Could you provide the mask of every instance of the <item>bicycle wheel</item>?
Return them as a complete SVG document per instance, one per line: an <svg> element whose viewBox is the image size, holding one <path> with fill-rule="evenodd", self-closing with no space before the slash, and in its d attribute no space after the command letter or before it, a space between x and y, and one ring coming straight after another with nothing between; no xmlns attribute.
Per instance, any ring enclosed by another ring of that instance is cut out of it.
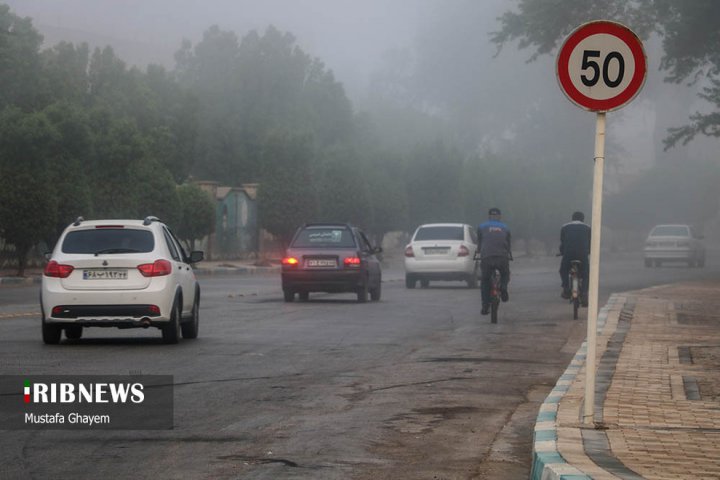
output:
<svg viewBox="0 0 720 480"><path fill-rule="evenodd" d="M578 312L580 304L580 301L578 297L577 297L573 299L573 319L576 320L578 319Z"/></svg>
<svg viewBox="0 0 720 480"><path fill-rule="evenodd" d="M491 323L496 324L497 322L498 316L499 304L500 302L496 299L498 298L494 298L491 302Z"/></svg>
<svg viewBox="0 0 720 480"><path fill-rule="evenodd" d="M572 294L571 299L572 297L573 311L573 319L576 320L578 319L578 312L580 304L579 287L579 282L577 276L573 276L572 283Z"/></svg>

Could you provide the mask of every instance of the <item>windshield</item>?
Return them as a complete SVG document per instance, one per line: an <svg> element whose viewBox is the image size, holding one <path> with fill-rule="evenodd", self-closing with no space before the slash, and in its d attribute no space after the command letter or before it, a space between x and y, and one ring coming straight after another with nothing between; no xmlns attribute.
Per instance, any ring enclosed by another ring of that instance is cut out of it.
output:
<svg viewBox="0 0 720 480"><path fill-rule="evenodd" d="M351 233L347 228L337 227L314 227L301 230L291 247L300 248L330 247L343 248L351 248L355 247L355 242Z"/></svg>
<svg viewBox="0 0 720 480"><path fill-rule="evenodd" d="M85 254L146 253L154 250L154 238L152 232L147 230L116 228L104 228L100 229L78 230L69 232L62 243L62 252L72 254Z"/></svg>
<svg viewBox="0 0 720 480"><path fill-rule="evenodd" d="M689 236L688 226L678 226L666 225L664 226L658 226L653 229L650 236Z"/></svg>
<svg viewBox="0 0 720 480"><path fill-rule="evenodd" d="M415 241L430 240L464 240L463 226L434 226L432 227L421 227L416 233L414 239Z"/></svg>

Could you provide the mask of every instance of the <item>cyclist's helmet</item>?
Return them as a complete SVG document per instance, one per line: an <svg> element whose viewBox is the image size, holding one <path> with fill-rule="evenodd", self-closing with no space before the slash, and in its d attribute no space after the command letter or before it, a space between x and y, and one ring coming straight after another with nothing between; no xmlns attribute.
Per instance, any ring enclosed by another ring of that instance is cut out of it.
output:
<svg viewBox="0 0 720 480"><path fill-rule="evenodd" d="M499 208L493 207L494 208L490 208L488 212L488 215L501 215L501 212Z"/></svg>
<svg viewBox="0 0 720 480"><path fill-rule="evenodd" d="M579 211L577 211L572 214L572 220L574 221L578 221L583 222L585 217L583 213Z"/></svg>

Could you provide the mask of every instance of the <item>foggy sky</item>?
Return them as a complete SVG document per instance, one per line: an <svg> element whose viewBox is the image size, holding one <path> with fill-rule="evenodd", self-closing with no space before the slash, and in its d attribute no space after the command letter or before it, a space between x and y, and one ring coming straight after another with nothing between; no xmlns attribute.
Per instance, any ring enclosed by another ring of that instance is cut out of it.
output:
<svg viewBox="0 0 720 480"><path fill-rule="evenodd" d="M233 31L240 37L252 30L263 31L269 25L294 34L298 43L305 52L324 61L346 87L350 96L356 96L366 83L369 74L386 50L411 47L419 27L443 1L437 0L120 0L4 0L16 15L32 17L34 25L45 37L47 47L63 40L79 43L85 41L94 46L112 45L119 57L129 63L143 67L149 63L158 63L170 68L174 67L173 55L184 37L197 44L205 30L214 25Z"/></svg>

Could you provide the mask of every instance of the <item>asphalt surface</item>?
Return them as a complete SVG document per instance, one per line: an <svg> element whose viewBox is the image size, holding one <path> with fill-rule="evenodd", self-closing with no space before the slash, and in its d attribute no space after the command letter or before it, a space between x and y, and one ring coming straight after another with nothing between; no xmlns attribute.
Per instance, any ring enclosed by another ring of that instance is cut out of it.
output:
<svg viewBox="0 0 720 480"><path fill-rule="evenodd" d="M0 438L0 478L76 479L115 478L194 479L198 478L289 479L429 479L470 478L497 479L527 478L530 471L533 428L538 409L585 337L584 310L581 319L573 322L570 305L561 300L556 259L518 260L512 264L511 301L501 306L498 325L479 315L479 290L469 290L460 283L439 282L426 289L406 290L400 269L387 269L380 303L356 304L353 295L312 294L308 303L283 303L278 275L202 277L200 338L173 346L162 345L159 330L86 329L83 339L49 347L41 343L37 300L38 286L0 287L0 374L170 374L175 378L175 429L164 431L5 431ZM601 306L611 293L685 280L717 277L720 272L712 255L705 270L671 266L645 270L640 257L607 255L601 273Z"/></svg>

